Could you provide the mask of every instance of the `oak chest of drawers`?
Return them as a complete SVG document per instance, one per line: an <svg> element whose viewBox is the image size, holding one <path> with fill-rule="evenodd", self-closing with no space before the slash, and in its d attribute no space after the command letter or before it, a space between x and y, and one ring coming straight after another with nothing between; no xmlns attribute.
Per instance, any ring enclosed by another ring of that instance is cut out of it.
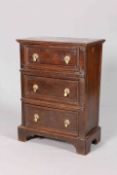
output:
<svg viewBox="0 0 117 175"><path fill-rule="evenodd" d="M82 154L86 154L90 151L91 143L97 144L100 140L99 114L99 104L100 82L101 69L102 47L104 40L76 39L70 38L31 38L29 39L17 40L20 44L21 66L21 71L22 113L22 124L18 128L18 132L19 140L25 141L35 136L54 138L60 140L66 141L71 143L75 146L78 153Z"/></svg>

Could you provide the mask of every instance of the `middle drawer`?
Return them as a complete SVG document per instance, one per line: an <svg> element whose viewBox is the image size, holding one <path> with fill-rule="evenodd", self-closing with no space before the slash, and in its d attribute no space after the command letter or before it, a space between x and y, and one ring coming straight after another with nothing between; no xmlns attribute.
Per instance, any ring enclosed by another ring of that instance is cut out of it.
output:
<svg viewBox="0 0 117 175"><path fill-rule="evenodd" d="M35 99L39 99L51 101L55 101L64 103L73 103L77 104L79 101L79 82L77 81L65 80L61 79L47 78L43 77L39 77L27 75L22 74L22 84L23 88L22 89L22 93L23 97L31 98Z"/></svg>

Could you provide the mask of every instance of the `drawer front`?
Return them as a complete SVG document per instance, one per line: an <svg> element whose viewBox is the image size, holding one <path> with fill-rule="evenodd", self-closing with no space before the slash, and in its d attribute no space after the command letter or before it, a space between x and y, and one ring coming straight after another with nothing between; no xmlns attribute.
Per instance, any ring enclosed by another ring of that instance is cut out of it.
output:
<svg viewBox="0 0 117 175"><path fill-rule="evenodd" d="M34 66L35 68L39 66L43 66L45 65L50 66L54 65L58 66L71 67L77 67L77 49L75 48L52 47L33 46L25 46L24 49L24 59L22 64L24 64L28 66Z"/></svg>
<svg viewBox="0 0 117 175"><path fill-rule="evenodd" d="M22 86L23 92L23 97L26 97L36 99L40 99L52 101L56 101L64 103L64 102L69 103L73 103L77 104L79 99L78 86L78 81L73 81L58 79L49 78L41 77L30 76L26 75L22 75L22 81L23 88Z"/></svg>
<svg viewBox="0 0 117 175"><path fill-rule="evenodd" d="M36 106L36 107L32 105L24 104L23 107L23 111L24 125L27 127L35 129L40 130L40 131L45 129L46 130L54 131L62 133L66 133L78 135L78 119L77 112L70 112L62 110L58 110L54 109Z"/></svg>

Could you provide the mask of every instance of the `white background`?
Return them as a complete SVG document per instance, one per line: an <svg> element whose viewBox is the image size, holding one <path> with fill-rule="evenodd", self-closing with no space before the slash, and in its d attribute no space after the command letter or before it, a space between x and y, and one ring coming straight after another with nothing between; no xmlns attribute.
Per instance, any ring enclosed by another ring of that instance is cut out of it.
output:
<svg viewBox="0 0 117 175"><path fill-rule="evenodd" d="M112 175L117 174L117 130L116 103L117 95L116 91L117 87L117 14L117 0L32 0L0 0L0 132L1 136L0 143L0 153L3 157L0 156L0 171L0 175L15 174L19 172L26 175L39 174L44 175L48 174L55 175L60 175L64 174L69 175L83 174L87 173L92 174L107 174ZM75 153L75 149L71 145L55 141L34 139L24 144L17 141L17 127L20 123L20 96L19 49L18 44L15 40L18 38L32 37L33 36L55 36L89 38L106 39L103 50L102 79L101 90L100 124L102 127L102 143L98 146L92 148L92 153L85 157L85 158ZM52 152L52 157L50 153L50 152Z"/></svg>

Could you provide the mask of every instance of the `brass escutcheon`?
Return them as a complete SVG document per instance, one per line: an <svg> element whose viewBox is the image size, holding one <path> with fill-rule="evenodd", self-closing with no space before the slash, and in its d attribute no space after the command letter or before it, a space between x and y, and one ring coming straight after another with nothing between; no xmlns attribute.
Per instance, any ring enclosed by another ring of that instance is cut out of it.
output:
<svg viewBox="0 0 117 175"><path fill-rule="evenodd" d="M33 61L33 62L37 62L39 58L39 55L37 53L33 53L32 57Z"/></svg>
<svg viewBox="0 0 117 175"><path fill-rule="evenodd" d="M34 116L34 122L37 123L39 119L39 114L35 113Z"/></svg>
<svg viewBox="0 0 117 175"><path fill-rule="evenodd" d="M67 128L70 124L70 120L69 119L65 119L64 124L65 128Z"/></svg>
<svg viewBox="0 0 117 175"><path fill-rule="evenodd" d="M34 84L33 87L33 92L36 93L38 89L39 88L37 84Z"/></svg>
<svg viewBox="0 0 117 175"><path fill-rule="evenodd" d="M65 63L68 64L69 63L71 58L70 57L69 55L66 55L64 58Z"/></svg>
<svg viewBox="0 0 117 175"><path fill-rule="evenodd" d="M67 97L70 93L70 89L69 88L65 88L64 91L64 97Z"/></svg>

